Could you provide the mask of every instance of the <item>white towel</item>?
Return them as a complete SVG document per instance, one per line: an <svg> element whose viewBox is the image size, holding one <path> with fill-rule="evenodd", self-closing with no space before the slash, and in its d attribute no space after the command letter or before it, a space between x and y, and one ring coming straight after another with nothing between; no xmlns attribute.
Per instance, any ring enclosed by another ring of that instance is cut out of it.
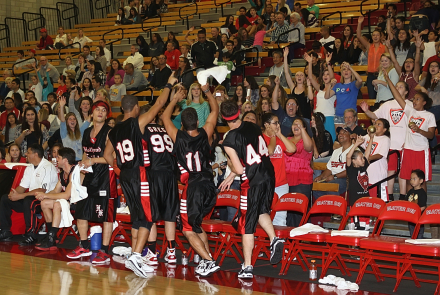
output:
<svg viewBox="0 0 440 295"><path fill-rule="evenodd" d="M121 207L117 208L117 213L120 214L130 214L130 212L128 206L124 207Z"/></svg>
<svg viewBox="0 0 440 295"><path fill-rule="evenodd" d="M12 169L15 166L31 166L31 164L23 163L4 163L4 164L8 169Z"/></svg>
<svg viewBox="0 0 440 295"><path fill-rule="evenodd" d="M326 284L333 285L337 286L337 289L342 290L349 290L355 292L359 291L359 286L355 283L353 283L344 279L340 277L337 277L333 275L329 275L320 280L319 278L319 283L322 284ZM320 286L322 289L321 285Z"/></svg>
<svg viewBox="0 0 440 295"><path fill-rule="evenodd" d="M408 239L404 241L406 242L404 243L416 244L414 245L424 244L433 245L440 244L440 239Z"/></svg>
<svg viewBox="0 0 440 295"><path fill-rule="evenodd" d="M197 78L198 82L202 85L206 85L207 81L207 79L211 76L213 76L217 81L220 84L225 80L227 76L230 72L227 68L226 66L222 65L223 66L218 66L214 67L201 71L200 70L197 74Z"/></svg>
<svg viewBox="0 0 440 295"><path fill-rule="evenodd" d="M62 211L61 214L61 221L59 227L60 228L68 227L72 226L72 222L74 219L70 211L70 205L68 201L64 199L57 199L56 202L59 202L61 206Z"/></svg>
<svg viewBox="0 0 440 295"><path fill-rule="evenodd" d="M290 236L293 237L307 234L312 233L328 233L329 231L317 225L311 224L312 223L308 223L304 225L293 229L290 232Z"/></svg>
<svg viewBox="0 0 440 295"><path fill-rule="evenodd" d="M369 231L361 230L332 230L331 232L331 236L341 236L358 237L368 237L369 235Z"/></svg>
<svg viewBox="0 0 440 295"><path fill-rule="evenodd" d="M71 182L72 186L71 187L71 203L75 203L88 197L87 190L87 188L81 185L80 169L79 165L76 165L73 172L72 171Z"/></svg>

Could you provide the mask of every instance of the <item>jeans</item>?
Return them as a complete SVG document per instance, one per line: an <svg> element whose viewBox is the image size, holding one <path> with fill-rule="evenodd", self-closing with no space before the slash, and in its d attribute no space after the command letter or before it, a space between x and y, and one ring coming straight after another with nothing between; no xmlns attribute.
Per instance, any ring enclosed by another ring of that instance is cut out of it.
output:
<svg viewBox="0 0 440 295"><path fill-rule="evenodd" d="M408 223L409 233L410 231L410 237L412 238L413 233L415 228L415 224L413 223ZM424 225L421 225L420 228L417 238L418 239L423 239L424 231Z"/></svg>
<svg viewBox="0 0 440 295"><path fill-rule="evenodd" d="M301 193L305 195L309 200L309 204L311 205L311 200L312 184L299 184L295 186L289 186L289 193ZM291 226L298 227L301 221L302 217L302 215L298 213L292 212L288 212L287 215L287 226Z"/></svg>
<svg viewBox="0 0 440 295"><path fill-rule="evenodd" d="M367 86L369 99L376 99L377 93L372 84L372 81L376 79L377 79L378 75L374 73L368 73L367 78Z"/></svg>
<svg viewBox="0 0 440 295"><path fill-rule="evenodd" d="M288 211L278 211L275 215L273 221L273 225L286 226L287 212ZM275 188L275 192L278 196L280 198L284 195L288 193L289 193L289 188L288 184L284 184Z"/></svg>

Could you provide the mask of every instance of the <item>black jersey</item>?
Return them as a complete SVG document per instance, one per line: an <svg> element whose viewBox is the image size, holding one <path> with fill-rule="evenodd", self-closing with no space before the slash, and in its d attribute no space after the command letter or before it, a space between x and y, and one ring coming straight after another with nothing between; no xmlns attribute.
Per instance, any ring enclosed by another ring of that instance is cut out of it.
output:
<svg viewBox="0 0 440 295"><path fill-rule="evenodd" d="M186 132L178 130L174 146L173 153L176 156L178 164L180 165L182 174L188 172L188 183L195 181L201 181L205 180L212 181L213 177L212 169L210 163L210 147L208 137L204 129L202 128L198 128L199 134L194 137L191 136Z"/></svg>
<svg viewBox="0 0 440 295"><path fill-rule="evenodd" d="M110 197L110 187L109 164L94 164L92 167L94 173L86 173L83 182L83 186L87 187L88 194L91 196ZM90 134L94 127L87 128L84 132L82 142L84 153L90 158L96 158L103 157L106 144L107 136L112 128L108 125L104 124L99 132L95 138L91 138Z"/></svg>
<svg viewBox="0 0 440 295"><path fill-rule="evenodd" d="M117 161L117 165L120 170L138 168L136 167L144 166L143 152L142 139L142 135L137 118L130 118L117 124L109 134L109 139L113 146L116 153Z"/></svg>
<svg viewBox="0 0 440 295"><path fill-rule="evenodd" d="M174 144L172 140L168 135L164 127L160 125L156 124L148 124L145 128L143 139L147 144L147 154L143 156L148 157L149 162L149 166L148 170L152 171L156 170L165 171L172 173L177 171L177 167L176 158L172 155L173 149Z"/></svg>
<svg viewBox="0 0 440 295"><path fill-rule="evenodd" d="M73 171L75 167L75 166L76 165L72 166L68 174L67 178L64 178L64 171L62 170L60 171L59 176L60 181L62 188L62 192L66 192L65 191L67 187L70 182L70 178L71 174Z"/></svg>
<svg viewBox="0 0 440 295"><path fill-rule="evenodd" d="M275 178L274 168L270 160L266 143L262 135L261 129L258 125L248 122L242 122L242 124L237 128L229 132L223 142L223 146L233 148L236 152L244 168L244 171L242 177L242 187L247 185L251 186L256 185L265 181L269 178Z"/></svg>

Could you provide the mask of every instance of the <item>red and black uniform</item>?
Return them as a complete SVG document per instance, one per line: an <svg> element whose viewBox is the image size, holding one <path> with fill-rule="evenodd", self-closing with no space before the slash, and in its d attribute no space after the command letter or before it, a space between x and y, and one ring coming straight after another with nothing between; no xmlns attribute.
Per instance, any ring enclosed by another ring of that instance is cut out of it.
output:
<svg viewBox="0 0 440 295"><path fill-rule="evenodd" d="M275 175L273 166L270 160L266 143L262 135L260 127L252 123L247 122L243 122L239 127L229 132L223 142L223 146L233 148L236 152L244 168L243 174L241 176L241 194L240 209L237 214L232 223L240 234L253 234L255 231L260 214L269 213L274 195L275 181Z"/></svg>
<svg viewBox="0 0 440 295"><path fill-rule="evenodd" d="M174 144L172 140L168 135L164 127L157 124L148 124L145 128L143 138L147 145L147 154L143 154L149 160L149 165L146 169L150 188L150 199L153 223L160 220L172 222L175 222L179 209L179 201L177 177L178 172L176 159L172 154Z"/></svg>
<svg viewBox="0 0 440 295"><path fill-rule="evenodd" d="M113 168L107 164L94 164L92 167L94 173L86 173L82 184L87 188L88 197L78 202L76 206L75 214L75 218L96 222L115 222L116 210L115 200L117 197L116 176ZM90 134L94 127L87 128L84 132L82 142L84 153L90 158L96 158L103 157L108 133L112 128L105 123L95 138L91 138Z"/></svg>
<svg viewBox="0 0 440 295"><path fill-rule="evenodd" d="M202 233L200 226L204 217L210 212L215 205L216 201L216 190L213 181L213 175L211 165L209 164L210 154L210 147L208 137L204 129L199 127L197 136L193 137L186 132L179 130L177 134L173 152L177 159L182 176L181 180L185 185L180 204L180 222L179 226L182 231L193 231L197 233Z"/></svg>
<svg viewBox="0 0 440 295"><path fill-rule="evenodd" d="M144 166L144 153L142 135L137 118L130 118L117 124L109 134L109 139L113 146L117 157L117 164L120 170L119 178L122 190L128 205L132 223L141 222L141 226L151 228L152 222L149 189L146 173Z"/></svg>

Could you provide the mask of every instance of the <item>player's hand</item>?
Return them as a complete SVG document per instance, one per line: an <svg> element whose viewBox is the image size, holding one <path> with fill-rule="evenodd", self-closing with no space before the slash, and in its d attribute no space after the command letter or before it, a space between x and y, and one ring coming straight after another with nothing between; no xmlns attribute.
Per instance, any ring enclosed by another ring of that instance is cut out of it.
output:
<svg viewBox="0 0 440 295"><path fill-rule="evenodd" d="M45 193L41 192L37 192L35 195L35 198L41 201L45 199L46 198Z"/></svg>
<svg viewBox="0 0 440 295"><path fill-rule="evenodd" d="M201 90L204 92L208 90L209 90L209 84L208 83L206 84L202 86L201 85Z"/></svg>
<svg viewBox="0 0 440 295"><path fill-rule="evenodd" d="M232 183L233 183L235 176L234 172L233 174L232 172L220 185L219 187L220 191L229 190Z"/></svg>
<svg viewBox="0 0 440 295"><path fill-rule="evenodd" d="M174 95L173 99L177 101L177 102L181 102L185 97L185 92L181 87Z"/></svg>
<svg viewBox="0 0 440 295"><path fill-rule="evenodd" d="M19 195L18 191L17 193L15 189L11 189L10 194L9 192L8 197L11 201L15 201L19 200Z"/></svg>
<svg viewBox="0 0 440 295"><path fill-rule="evenodd" d="M178 81L176 77L175 76L175 72L172 72L172 73L169 78L168 80L168 84L169 82L172 86L173 85Z"/></svg>

